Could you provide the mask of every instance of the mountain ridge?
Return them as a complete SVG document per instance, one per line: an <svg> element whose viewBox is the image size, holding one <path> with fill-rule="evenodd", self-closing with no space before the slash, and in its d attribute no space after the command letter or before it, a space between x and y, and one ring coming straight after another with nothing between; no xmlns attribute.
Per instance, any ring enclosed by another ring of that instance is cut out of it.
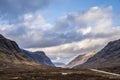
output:
<svg viewBox="0 0 120 80"><path fill-rule="evenodd" d="M110 67L119 66L120 64L120 39L113 41L111 41L102 49L98 52L92 57L88 59L88 61L81 65L76 66L73 68L97 68L106 67Z"/></svg>
<svg viewBox="0 0 120 80"><path fill-rule="evenodd" d="M26 50L24 50L22 49L23 54L30 58L30 59L42 64L51 65L49 66L54 66L54 65L48 56L46 56L46 54L42 51L31 52Z"/></svg>
<svg viewBox="0 0 120 80"><path fill-rule="evenodd" d="M80 55L75 58L70 62L66 65L64 66L67 68L73 68L75 66L80 65L84 63L91 57L96 54L94 53L96 52L88 52L90 53L82 54Z"/></svg>

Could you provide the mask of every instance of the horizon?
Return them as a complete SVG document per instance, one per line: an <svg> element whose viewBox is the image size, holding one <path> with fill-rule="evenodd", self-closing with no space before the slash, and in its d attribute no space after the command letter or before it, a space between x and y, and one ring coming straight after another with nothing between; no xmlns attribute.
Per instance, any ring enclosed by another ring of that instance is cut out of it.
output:
<svg viewBox="0 0 120 80"><path fill-rule="evenodd" d="M96 52L103 48L109 41L120 39L120 8L119 10L120 4L120 0L112 1L114 0L98 0L100 1L93 0L90 2L87 0L82 1L82 0L75 1L71 0L33 0L29 1L19 0L18 1L12 0L11 1L5 0L1 0L0 3L0 34L4 35L4 36L17 42L21 48L32 51L43 51L49 56L53 63L60 62L64 63L66 64L77 56L81 54L83 54L95 51Z"/></svg>

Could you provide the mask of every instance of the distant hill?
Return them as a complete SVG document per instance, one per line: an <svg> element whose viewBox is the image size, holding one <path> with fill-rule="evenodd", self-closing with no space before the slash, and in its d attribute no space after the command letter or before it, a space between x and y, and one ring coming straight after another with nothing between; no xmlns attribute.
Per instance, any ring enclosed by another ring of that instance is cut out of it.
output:
<svg viewBox="0 0 120 80"><path fill-rule="evenodd" d="M67 68L72 68L78 65L80 65L84 63L91 57L96 54L94 53L96 52L89 52L91 53L83 54L78 56L66 65L64 66Z"/></svg>
<svg viewBox="0 0 120 80"><path fill-rule="evenodd" d="M30 59L40 63L42 64L51 65L49 66L54 66L54 65L51 60L50 60L48 56L46 56L46 54L42 51L31 52L26 50L22 50L25 56L26 56Z"/></svg>
<svg viewBox="0 0 120 80"><path fill-rule="evenodd" d="M110 42L101 50L92 57L87 60L88 61L84 63L84 64L73 67L76 68L94 68L109 67L120 66L120 39L118 40L112 41Z"/></svg>

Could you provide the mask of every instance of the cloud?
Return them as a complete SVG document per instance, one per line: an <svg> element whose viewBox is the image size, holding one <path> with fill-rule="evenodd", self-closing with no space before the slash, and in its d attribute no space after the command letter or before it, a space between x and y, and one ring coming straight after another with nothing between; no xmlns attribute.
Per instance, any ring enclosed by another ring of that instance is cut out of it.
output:
<svg viewBox="0 0 120 80"><path fill-rule="evenodd" d="M31 48L28 50L33 50L31 51L38 50L44 50L50 56L56 56L57 53L57 57L59 56L60 61L64 61L61 59L65 59L63 60L68 61L72 59L74 57L72 56L77 56L78 54L87 53L91 51L96 51L96 52L105 46L108 42L112 40L119 39L120 35L119 36L120 32L119 33L120 27L118 26L113 26L113 22L112 15L113 17L112 8L111 6L106 8L94 7L90 8L89 10L83 13L81 13L69 14L61 17L57 22L53 28L55 28L52 30L55 30L57 35L57 40L61 39L59 43L62 45L56 45L52 47L42 48ZM63 40L63 44L62 42ZM57 60L56 58L55 60Z"/></svg>
<svg viewBox="0 0 120 80"><path fill-rule="evenodd" d="M83 12L79 12L68 14L65 15L60 17L54 24L50 24L50 23L46 21L45 17L40 14L27 13L20 17L21 21L19 23L13 24L0 24L0 32L5 35L18 42L19 45L24 48L28 49L32 51L38 50L42 50L46 52L53 60L53 61L57 60L58 61L65 61L66 62L72 59L73 57L74 56L92 51L97 51L99 50L107 44L107 42L111 41L112 40L119 39L120 37L120 25L116 26L114 22L113 16L115 16L113 12L112 11L112 6L104 8L97 7L93 7L88 10Z"/></svg>
<svg viewBox="0 0 120 80"><path fill-rule="evenodd" d="M3 17L4 15L5 20L6 18L11 19L12 17L12 19L17 17L21 15L26 13L30 13L34 12L39 11L50 4L52 2L50 1L54 1L52 0L0 0L0 13Z"/></svg>
<svg viewBox="0 0 120 80"><path fill-rule="evenodd" d="M13 39L18 42L19 44L22 45L22 47L38 47L38 44L40 48L42 46L43 47L43 45L45 42L47 42L47 39L49 39L49 37L48 37L50 34L47 35L47 31L49 31L49 29L51 29L51 27L53 26L45 21L44 17L41 15L26 14L22 16L22 21L16 24L2 24L0 26L1 29L0 30L1 33L7 36L8 38ZM47 35L47 37L44 36ZM44 39L42 38L45 37ZM26 43L27 45L25 45ZM46 32L46 34L45 33ZM41 43L41 42L43 42ZM46 46L46 44L45 45ZM45 40L44 39L45 39Z"/></svg>
<svg viewBox="0 0 120 80"><path fill-rule="evenodd" d="M15 24L5 24L0 26L6 26L3 31L0 31L10 36L14 39L22 46L26 48L31 48L48 47L55 46L63 44L76 42L89 38L98 38L107 37L107 36L112 34L117 31L111 31L110 29L115 27L112 27L112 9L111 7L105 8L93 7L88 10L88 11L81 13L70 14L60 17L59 19L55 24L51 24L47 22L43 16L39 14L30 14L32 13L24 14L25 15L21 16L21 20L19 23ZM23 45L26 43L27 43L27 45ZM17 39L15 38L18 37ZM22 39L21 41L19 40Z"/></svg>
<svg viewBox="0 0 120 80"><path fill-rule="evenodd" d="M82 54L87 53L93 51L97 51L101 49L106 43L109 39L104 39L98 38L100 39L87 39L80 41L71 43L63 44L58 46L43 48L30 48L27 50L33 51L37 51L42 50L46 52L48 56L50 56L52 58L53 62L58 61L58 62L62 61L62 62L66 61L70 61L71 60L76 56L79 54ZM52 57L55 56L54 58ZM59 61L58 59L59 56Z"/></svg>

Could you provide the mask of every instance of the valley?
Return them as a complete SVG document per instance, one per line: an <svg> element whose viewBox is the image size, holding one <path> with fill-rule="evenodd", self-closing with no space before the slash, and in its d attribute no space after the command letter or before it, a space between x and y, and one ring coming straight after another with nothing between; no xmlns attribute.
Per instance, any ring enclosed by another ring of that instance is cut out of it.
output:
<svg viewBox="0 0 120 80"><path fill-rule="evenodd" d="M102 50L96 53L95 52L91 52L84 55L80 55L73 60L72 62L68 64L66 68L63 68L54 66L54 65L48 56L42 51L32 52L21 49L20 48L16 42L8 39L1 35L0 36L0 80L120 80L120 75L119 77L120 71L120 66L119 68L120 60L119 56L120 54L120 40L113 41L108 43Z"/></svg>
<svg viewBox="0 0 120 80"><path fill-rule="evenodd" d="M120 80L120 0L0 0L0 80Z"/></svg>

